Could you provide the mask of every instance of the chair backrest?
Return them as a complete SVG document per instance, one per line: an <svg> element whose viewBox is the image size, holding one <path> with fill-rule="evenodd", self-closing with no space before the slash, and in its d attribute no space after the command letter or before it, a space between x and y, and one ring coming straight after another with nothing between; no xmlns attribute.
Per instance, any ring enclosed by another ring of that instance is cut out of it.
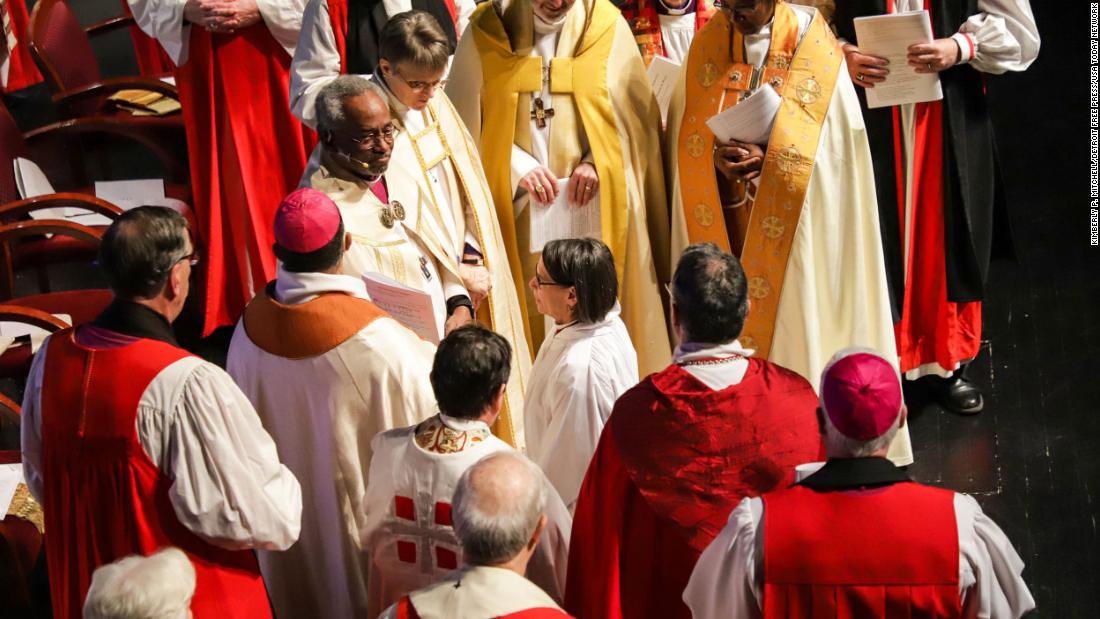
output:
<svg viewBox="0 0 1100 619"><path fill-rule="evenodd" d="M88 36L64 0L38 0L32 12L29 30L29 47L51 90L56 93L100 81L101 72Z"/></svg>
<svg viewBox="0 0 1100 619"><path fill-rule="evenodd" d="M5 204L20 199L12 162L18 157L30 158L30 151L22 133L4 103L0 100L0 204Z"/></svg>

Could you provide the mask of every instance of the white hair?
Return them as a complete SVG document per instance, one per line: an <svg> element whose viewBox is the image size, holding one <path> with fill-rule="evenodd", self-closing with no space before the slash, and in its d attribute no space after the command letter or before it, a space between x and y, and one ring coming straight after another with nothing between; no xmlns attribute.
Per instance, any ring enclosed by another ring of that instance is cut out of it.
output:
<svg viewBox="0 0 1100 619"><path fill-rule="evenodd" d="M387 99L386 95L378 85L369 79L356 75L341 75L327 84L320 90L315 103L315 111L318 131L332 131L345 122L346 118L346 112L344 106L344 99L354 97L370 92L378 96L385 103Z"/></svg>
<svg viewBox="0 0 1100 619"><path fill-rule="evenodd" d="M520 553L531 538L544 512L547 500L548 483L537 465L522 455L511 452L500 452L487 456L465 471L458 482L452 502L452 515L455 532L462 545L466 563L474 565L494 565L506 562ZM499 469L501 465L510 466L511 471L494 470L481 473L488 468ZM512 461L496 463L501 460Z"/></svg>
<svg viewBox="0 0 1100 619"><path fill-rule="evenodd" d="M901 418L900 409L892 424L883 434L866 441L855 439L842 434L834 425L826 409L825 398L821 397L820 403L823 420L823 437L827 453L832 457L867 457L876 452L889 446L900 428ZM884 360L891 365L898 380L900 390L901 378L896 365L873 348L853 346L838 351L829 361L822 372L818 391L819 395L824 393L825 379L832 366L846 357L856 354L869 354Z"/></svg>
<svg viewBox="0 0 1100 619"><path fill-rule="evenodd" d="M196 575L192 563L182 551L172 546L147 557L135 555L101 566L93 573L91 583L83 608L83 619L186 619L190 617L190 606L196 584Z"/></svg>

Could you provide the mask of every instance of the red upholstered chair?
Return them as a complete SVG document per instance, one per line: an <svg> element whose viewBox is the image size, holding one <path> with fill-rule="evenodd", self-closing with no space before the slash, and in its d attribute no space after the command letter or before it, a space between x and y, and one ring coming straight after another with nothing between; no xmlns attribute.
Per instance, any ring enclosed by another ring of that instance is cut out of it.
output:
<svg viewBox="0 0 1100 619"><path fill-rule="evenodd" d="M29 213L46 208L72 206L102 214L112 219L122 212L120 208L94 196L82 161L73 161L63 155L83 153L83 149L75 148L83 135L113 138L120 142L134 142L148 149L161 163L168 179L186 179L185 165L144 132L134 131L123 122L113 119L74 119L46 126L23 134L5 106L0 101L0 225L27 219ZM93 244L65 235L51 237L26 238L12 249L11 273L0 272L0 301L14 296L14 272L26 268L38 268L40 291L51 290L46 267L52 264L93 259L97 243ZM62 177L74 186L74 190L20 200L12 163L16 157L26 158L40 164L50 177ZM185 184L165 182L165 195L189 204L191 197L189 187ZM184 215L191 217L188 208Z"/></svg>
<svg viewBox="0 0 1100 619"><path fill-rule="evenodd" d="M111 114L138 125L182 128L182 120L179 113L162 117L134 117L127 112L115 110L112 105L105 101L106 97L120 90L138 88L157 92L178 98L176 87L154 77L133 76L103 79L89 36L134 26L133 16L117 16L83 29L65 0L38 0L32 12L28 36L30 50L53 94L53 99L74 116L86 116Z"/></svg>
<svg viewBox="0 0 1100 619"><path fill-rule="evenodd" d="M51 333L69 327L66 323L48 312L38 309L29 307L0 304L0 323L21 323L44 329ZM10 378L25 382L33 356L30 342L22 342L11 346L0 354L0 378Z"/></svg>
<svg viewBox="0 0 1100 619"><path fill-rule="evenodd" d="M98 248L99 241L104 231L102 228L93 228L65 220L51 219L17 221L0 226L0 293L14 293L15 269L19 254L29 242L34 242L44 240L52 242L57 236L71 237L72 243L63 246L59 240L54 246L67 253L67 258L72 258L74 253L85 252L88 259L93 259ZM88 202L89 206L100 207L93 202ZM7 294L5 299L10 299L13 294ZM54 238L46 237L54 234Z"/></svg>

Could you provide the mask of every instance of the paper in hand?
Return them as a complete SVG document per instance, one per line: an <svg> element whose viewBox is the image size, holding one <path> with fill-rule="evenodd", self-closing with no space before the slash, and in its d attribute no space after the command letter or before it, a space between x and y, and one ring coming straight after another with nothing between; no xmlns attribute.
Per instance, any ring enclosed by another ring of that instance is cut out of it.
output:
<svg viewBox="0 0 1100 619"><path fill-rule="evenodd" d="M431 296L427 293L410 287L376 272L367 272L361 275L372 303L387 313L393 318L425 340L437 345L441 341L440 325L436 318Z"/></svg>
<svg viewBox="0 0 1100 619"><path fill-rule="evenodd" d="M887 58L889 72L885 80L865 90L868 108L877 108L895 105L933 101L944 98L938 74L932 73L917 73L914 67L907 65L908 47L914 44L931 42L933 37L929 14L924 10L856 18L854 24L859 49L862 53Z"/></svg>
<svg viewBox="0 0 1100 619"><path fill-rule="evenodd" d="M764 145L768 142L782 99L770 85L763 85L745 99L707 120L707 125L719 141L726 142L733 140L760 145Z"/></svg>
<svg viewBox="0 0 1100 619"><path fill-rule="evenodd" d="M667 122L669 104L681 69L681 65L661 56L655 56L647 69L647 75L651 83L653 91L661 112L662 122Z"/></svg>
<svg viewBox="0 0 1100 619"><path fill-rule="evenodd" d="M579 208L568 203L567 191L569 178L557 180L558 193L556 200L550 205L539 204L532 200L529 206L531 212L530 219L530 253L540 253L547 242L565 238L601 238L600 201L597 195Z"/></svg>

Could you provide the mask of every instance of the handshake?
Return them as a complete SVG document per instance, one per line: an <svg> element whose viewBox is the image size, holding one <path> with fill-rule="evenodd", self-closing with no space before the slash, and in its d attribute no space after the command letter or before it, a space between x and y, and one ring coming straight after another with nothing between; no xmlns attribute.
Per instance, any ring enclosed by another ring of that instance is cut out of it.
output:
<svg viewBox="0 0 1100 619"><path fill-rule="evenodd" d="M260 21L261 17L256 0L187 0L184 6L184 18L192 24L204 28L209 31L220 33L232 33L237 30L248 27Z"/></svg>

